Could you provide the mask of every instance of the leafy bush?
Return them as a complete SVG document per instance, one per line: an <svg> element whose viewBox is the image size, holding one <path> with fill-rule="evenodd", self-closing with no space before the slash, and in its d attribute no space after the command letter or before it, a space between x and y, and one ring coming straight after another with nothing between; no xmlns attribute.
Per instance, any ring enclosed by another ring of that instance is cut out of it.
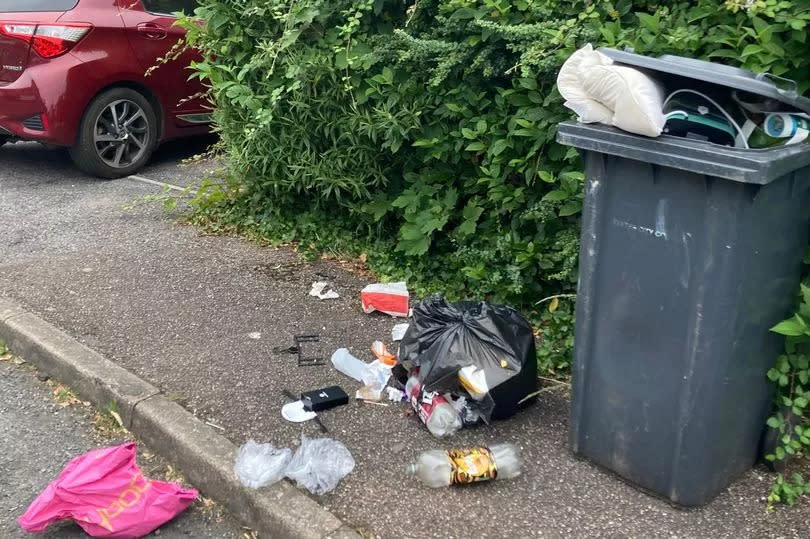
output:
<svg viewBox="0 0 810 539"><path fill-rule="evenodd" d="M544 368L564 374L570 357L572 308L568 300L555 313L535 304L540 298L574 291L583 177L578 153L555 143L556 124L571 117L555 88L556 73L564 58L585 43L632 48L644 54L671 53L710 59L796 79L803 93L810 89L810 68L806 40L810 1L747 0L670 2L633 0L298 0L202 0L197 14L209 23L203 27L186 20L190 41L205 52L205 60L196 65L197 75L208 81L216 108L215 118L236 180L231 189L203 199L198 218L253 230L278 241L299 241L307 249L366 252L370 266L383 276L407 279L417 292L443 290L451 297L485 297L519 306L540 327Z"/></svg>
<svg viewBox="0 0 810 539"><path fill-rule="evenodd" d="M774 367L768 371L767 376L776 386L776 403L778 410L767 422L769 427L778 431L779 437L774 453L765 456L770 461L783 461L789 458L806 457L810 451L810 250L804 262L808 263L805 281L801 286L800 301L794 316L777 324L772 331L786 336L785 354L779 357ZM800 473L796 472L788 480L780 473L768 498L769 508L778 502L792 505L804 494L810 494L810 485Z"/></svg>

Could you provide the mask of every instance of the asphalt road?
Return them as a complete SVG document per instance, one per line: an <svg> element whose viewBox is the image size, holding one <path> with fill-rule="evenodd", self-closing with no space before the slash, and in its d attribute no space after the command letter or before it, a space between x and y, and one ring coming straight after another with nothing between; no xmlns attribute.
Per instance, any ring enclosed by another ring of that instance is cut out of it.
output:
<svg viewBox="0 0 810 539"><path fill-rule="evenodd" d="M347 346L359 357L370 360L369 345L375 339L385 340L395 322L388 317L361 313L358 293L366 281L327 262L305 263L289 250L259 247L235 238L202 236L190 227L177 226L157 205L124 206L160 188L131 180L99 181L79 175L64 157L29 145L0 149L0 203L0 295L8 296L168 393L201 418L221 426L236 445L250 438L292 448L301 435L318 436L315 425L293 425L281 420L279 409L287 400L282 390L302 391L338 384L352 394L358 385L327 366L299 368L292 357L272 353L273 347L290 344L294 334L320 332L322 344L311 351L327 357L338 347ZM764 500L772 478L760 467L748 473L704 509L679 510L572 456L567 448L568 399L564 393L550 392L528 411L492 427L466 430L448 440L436 440L399 406L382 407L355 403L322 414L331 436L347 444L358 464L334 492L317 499L351 526L382 537L797 537L807 537L810 504L766 515ZM429 490L405 475L405 463L427 448L477 445L507 441L523 448L525 473L517 479L457 489ZM190 151L186 143L163 149L156 164L139 175L183 185L196 180L211 164L182 168L175 163ZM329 280L342 298L323 302L306 295L313 280Z"/></svg>
<svg viewBox="0 0 810 539"><path fill-rule="evenodd" d="M33 370L9 361L0 361L0 493L0 538L9 539L33 537L20 528L16 520L25 511L29 504L49 482L55 479L69 460L90 450L116 445L129 440L122 434L100 434L92 425L93 410L81 404L63 406L54 398L53 388L37 378ZM240 538L242 534L239 525L220 508L206 509L202 503L196 502L183 513L154 532L148 537L177 538ZM145 476L154 479L163 479L162 474L169 470L166 462L139 445L139 464ZM41 537L56 539L68 539L88 537L79 527L71 522L52 525Z"/></svg>

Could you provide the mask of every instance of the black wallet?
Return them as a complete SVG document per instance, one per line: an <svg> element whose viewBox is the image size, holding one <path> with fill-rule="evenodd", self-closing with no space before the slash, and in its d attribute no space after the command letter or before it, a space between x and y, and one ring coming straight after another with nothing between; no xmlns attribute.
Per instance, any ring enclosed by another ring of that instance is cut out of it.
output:
<svg viewBox="0 0 810 539"><path fill-rule="evenodd" d="M311 411L319 411L329 409L338 406L347 404L349 400L348 395L338 386L332 386L326 388L305 392L301 394L301 399L306 410Z"/></svg>

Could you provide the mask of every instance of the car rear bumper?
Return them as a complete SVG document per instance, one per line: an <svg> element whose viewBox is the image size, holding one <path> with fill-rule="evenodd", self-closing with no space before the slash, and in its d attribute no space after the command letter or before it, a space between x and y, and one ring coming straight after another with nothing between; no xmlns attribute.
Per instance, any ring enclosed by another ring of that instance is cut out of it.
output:
<svg viewBox="0 0 810 539"><path fill-rule="evenodd" d="M4 131L17 138L70 147L74 143L81 112L72 110L65 105L68 100L68 81L76 80L84 70L82 62L70 54L66 54L49 62L27 68L16 81L9 83L0 83L0 134Z"/></svg>

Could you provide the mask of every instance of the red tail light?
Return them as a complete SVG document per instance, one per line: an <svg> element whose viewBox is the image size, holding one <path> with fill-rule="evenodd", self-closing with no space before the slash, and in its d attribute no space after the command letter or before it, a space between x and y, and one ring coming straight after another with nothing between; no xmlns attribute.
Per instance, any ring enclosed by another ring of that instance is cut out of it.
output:
<svg viewBox="0 0 810 539"><path fill-rule="evenodd" d="M93 26L85 23L57 25L40 25L24 23L0 23L0 34L25 41L31 44L31 48L42 58L53 58L64 54L73 48L81 39L85 37Z"/></svg>

